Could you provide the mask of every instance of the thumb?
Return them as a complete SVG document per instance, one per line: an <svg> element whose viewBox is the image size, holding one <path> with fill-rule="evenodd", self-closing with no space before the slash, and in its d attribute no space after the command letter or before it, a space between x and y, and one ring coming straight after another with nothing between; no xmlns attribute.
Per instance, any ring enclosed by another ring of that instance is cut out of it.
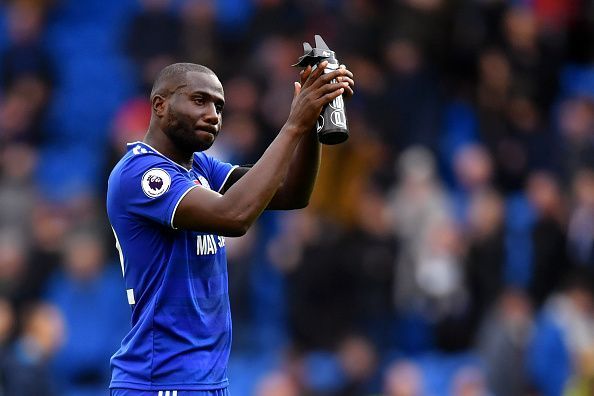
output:
<svg viewBox="0 0 594 396"><path fill-rule="evenodd" d="M298 96L301 90L301 84L298 82L294 82L294 97Z"/></svg>

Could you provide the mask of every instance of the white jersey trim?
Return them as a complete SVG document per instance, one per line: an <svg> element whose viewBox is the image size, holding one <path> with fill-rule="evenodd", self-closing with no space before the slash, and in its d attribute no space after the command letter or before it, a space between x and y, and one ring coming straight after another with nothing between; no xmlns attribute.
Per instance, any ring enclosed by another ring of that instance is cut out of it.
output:
<svg viewBox="0 0 594 396"><path fill-rule="evenodd" d="M175 215L178 207L182 199L193 189L199 187L199 185L195 185L191 186L181 195L176 204L173 210L170 221L170 225L172 229L177 229L173 224Z"/></svg>
<svg viewBox="0 0 594 396"><path fill-rule="evenodd" d="M239 167L238 165L234 165L236 166L232 166L232 167L224 179L220 187L217 191L217 192L221 193L220 192L224 186L231 174L235 169Z"/></svg>
<svg viewBox="0 0 594 396"><path fill-rule="evenodd" d="M115 238L116 243L115 245L119 255L119 259L121 267L122 275L123 276L125 276L124 259L122 250L116 231L115 233L115 228L111 227Z"/></svg>
<svg viewBox="0 0 594 396"><path fill-rule="evenodd" d="M134 290L132 289L126 289L126 292L129 305L135 305Z"/></svg>

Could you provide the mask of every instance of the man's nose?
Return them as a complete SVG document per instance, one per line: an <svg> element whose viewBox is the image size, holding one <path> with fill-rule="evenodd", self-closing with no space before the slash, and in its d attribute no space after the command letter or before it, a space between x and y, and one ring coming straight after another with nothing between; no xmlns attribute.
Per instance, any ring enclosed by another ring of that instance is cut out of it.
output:
<svg viewBox="0 0 594 396"><path fill-rule="evenodd" d="M219 118L216 107L214 103L209 103L206 107L204 117L205 121L214 125L218 124Z"/></svg>

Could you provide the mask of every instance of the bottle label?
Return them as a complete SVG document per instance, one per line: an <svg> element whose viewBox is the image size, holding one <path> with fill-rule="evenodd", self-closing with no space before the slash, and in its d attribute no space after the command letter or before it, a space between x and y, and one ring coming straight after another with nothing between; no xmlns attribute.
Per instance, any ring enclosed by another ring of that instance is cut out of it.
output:
<svg viewBox="0 0 594 396"><path fill-rule="evenodd" d="M344 103L342 95L340 95L334 99L329 105L335 110L340 110L344 109Z"/></svg>
<svg viewBox="0 0 594 396"><path fill-rule="evenodd" d="M340 128L345 128L346 130L346 116L343 110L335 110L331 113L330 118L331 122L336 126Z"/></svg>

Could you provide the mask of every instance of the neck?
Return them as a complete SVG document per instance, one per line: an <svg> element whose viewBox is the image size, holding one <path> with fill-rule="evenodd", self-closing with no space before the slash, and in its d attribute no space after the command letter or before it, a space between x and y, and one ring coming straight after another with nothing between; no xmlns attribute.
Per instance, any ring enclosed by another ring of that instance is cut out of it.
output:
<svg viewBox="0 0 594 396"><path fill-rule="evenodd" d="M194 152L181 150L169 139L165 133L159 130L155 131L152 124L143 140L143 141L173 161L187 169L192 169L193 153Z"/></svg>

